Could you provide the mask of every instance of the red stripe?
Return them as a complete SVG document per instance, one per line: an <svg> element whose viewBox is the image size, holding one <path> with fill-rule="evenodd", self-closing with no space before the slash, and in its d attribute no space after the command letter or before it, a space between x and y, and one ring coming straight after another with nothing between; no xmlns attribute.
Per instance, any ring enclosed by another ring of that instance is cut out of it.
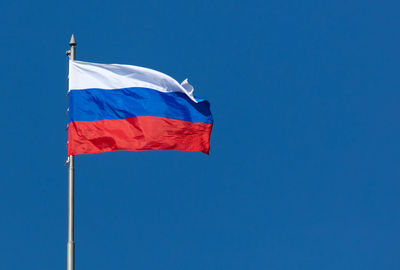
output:
<svg viewBox="0 0 400 270"><path fill-rule="evenodd" d="M85 121L74 121L69 124L69 128L68 155L96 153L123 150L131 151L154 150L169 150L192 151L198 151L209 154L209 142L212 124L204 123L195 123L179 120L157 117L137 117L125 119L115 120Z"/></svg>

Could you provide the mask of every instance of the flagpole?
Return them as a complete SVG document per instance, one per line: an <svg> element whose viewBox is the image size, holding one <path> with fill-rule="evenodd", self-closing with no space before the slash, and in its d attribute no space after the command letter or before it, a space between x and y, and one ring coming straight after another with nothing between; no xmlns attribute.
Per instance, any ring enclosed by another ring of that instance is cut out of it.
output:
<svg viewBox="0 0 400 270"><path fill-rule="evenodd" d="M69 167L68 190L68 233L67 254L67 270L75 270L75 254L74 231L74 157L75 156L71 155L68 157L69 161ZM75 60L75 48L77 44L74 35L72 34L69 44L70 46L70 50L68 54L70 60Z"/></svg>

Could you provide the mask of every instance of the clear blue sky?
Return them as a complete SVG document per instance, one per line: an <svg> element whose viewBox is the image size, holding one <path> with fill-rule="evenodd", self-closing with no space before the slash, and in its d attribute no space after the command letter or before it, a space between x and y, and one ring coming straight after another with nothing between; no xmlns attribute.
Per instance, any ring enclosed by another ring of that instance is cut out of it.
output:
<svg viewBox="0 0 400 270"><path fill-rule="evenodd" d="M65 55L71 33L75 33L78 42L77 59L91 62L132 64L157 69L181 81L187 77L194 86L196 95L210 100L215 121L210 155L186 152L119 152L80 156L76 160L76 269L149 269L153 270L256 269L284 270L359 269L400 269L400 171L399 144L400 130L399 29L400 25L398 1L260 1L48 1L17 1L3 0L1 4L0 31L1 130L0 249L0 269L65 269L66 255L67 168L63 165L66 158L65 101L67 64Z"/></svg>

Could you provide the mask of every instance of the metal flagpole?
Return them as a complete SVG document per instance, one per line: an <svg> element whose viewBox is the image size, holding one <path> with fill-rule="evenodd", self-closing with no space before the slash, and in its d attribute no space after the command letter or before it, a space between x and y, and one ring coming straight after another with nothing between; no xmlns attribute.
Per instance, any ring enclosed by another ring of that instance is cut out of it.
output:
<svg viewBox="0 0 400 270"><path fill-rule="evenodd" d="M68 232L67 255L67 270L75 270L75 254L74 231L74 155L68 156L69 164L68 192ZM75 48L77 44L74 35L72 34L69 44L70 46L70 51L66 53L69 55L69 60L75 60Z"/></svg>

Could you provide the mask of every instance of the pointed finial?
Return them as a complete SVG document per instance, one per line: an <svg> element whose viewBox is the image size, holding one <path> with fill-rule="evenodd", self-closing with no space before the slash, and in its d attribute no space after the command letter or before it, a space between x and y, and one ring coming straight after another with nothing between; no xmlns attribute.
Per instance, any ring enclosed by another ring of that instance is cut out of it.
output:
<svg viewBox="0 0 400 270"><path fill-rule="evenodd" d="M74 34L72 34L69 44L71 46L75 46L77 44L75 38Z"/></svg>

